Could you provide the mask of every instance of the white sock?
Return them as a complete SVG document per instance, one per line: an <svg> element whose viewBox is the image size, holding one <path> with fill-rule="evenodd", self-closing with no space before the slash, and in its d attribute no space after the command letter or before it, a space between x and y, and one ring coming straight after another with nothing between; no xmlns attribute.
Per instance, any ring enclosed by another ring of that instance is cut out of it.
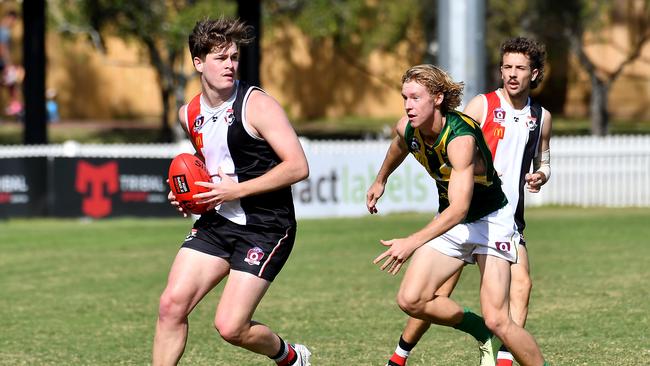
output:
<svg viewBox="0 0 650 366"><path fill-rule="evenodd" d="M511 353L507 351L498 351L497 358L498 359L504 359L513 361L514 359Z"/></svg>
<svg viewBox="0 0 650 366"><path fill-rule="evenodd" d="M403 349L398 345L396 348L395 353L399 356L405 358L406 358L409 356L410 352Z"/></svg>

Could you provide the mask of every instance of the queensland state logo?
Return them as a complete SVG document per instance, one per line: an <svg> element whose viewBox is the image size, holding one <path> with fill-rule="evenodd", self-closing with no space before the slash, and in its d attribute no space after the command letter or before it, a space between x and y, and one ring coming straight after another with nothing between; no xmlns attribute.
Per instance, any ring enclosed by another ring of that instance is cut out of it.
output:
<svg viewBox="0 0 650 366"><path fill-rule="evenodd" d="M499 107L500 108L496 108L493 112L493 117L494 121L501 123L505 122L506 115L506 111L503 109Z"/></svg>
<svg viewBox="0 0 650 366"><path fill-rule="evenodd" d="M261 248L257 247L248 250L247 257L243 260L250 265L260 265L260 260L264 257L264 253Z"/></svg>

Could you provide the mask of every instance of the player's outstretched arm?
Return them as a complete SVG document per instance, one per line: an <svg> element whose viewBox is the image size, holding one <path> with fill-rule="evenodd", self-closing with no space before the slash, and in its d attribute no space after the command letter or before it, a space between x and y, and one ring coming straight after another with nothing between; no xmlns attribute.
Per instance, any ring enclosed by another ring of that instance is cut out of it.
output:
<svg viewBox="0 0 650 366"><path fill-rule="evenodd" d="M467 214L473 193L474 177L474 160L475 142L473 136L462 136L454 139L448 146L448 154L452 169L448 190L450 206L423 228L405 238L401 238L381 241L388 249L376 258L373 263L378 264L382 262L380 269L394 275L398 273L401 268L414 252L418 248L434 238L446 232L464 219Z"/></svg>
<svg viewBox="0 0 650 366"><path fill-rule="evenodd" d="M367 191L366 204L368 210L371 214L379 212L377 211L376 204L380 197L383 195L388 178L394 171L404 160L408 154L408 150L404 142L404 131L408 120L406 116L398 120L396 127L396 134L391 143L376 178Z"/></svg>

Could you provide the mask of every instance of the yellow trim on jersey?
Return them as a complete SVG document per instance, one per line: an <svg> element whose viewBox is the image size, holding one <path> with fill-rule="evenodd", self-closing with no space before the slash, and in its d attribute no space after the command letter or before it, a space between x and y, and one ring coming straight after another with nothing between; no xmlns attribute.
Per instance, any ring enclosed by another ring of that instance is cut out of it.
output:
<svg viewBox="0 0 650 366"><path fill-rule="evenodd" d="M452 169L452 167L446 164L442 156L447 154L446 149L447 144L447 140L452 130L450 129L446 129L443 134L440 138L440 143L434 147L434 151L435 151L438 157L439 163L440 161L440 166L439 170L441 174L440 179L444 181L449 181Z"/></svg>
<svg viewBox="0 0 650 366"><path fill-rule="evenodd" d="M462 113L458 113L462 120L474 128L480 128L480 124L468 116Z"/></svg>

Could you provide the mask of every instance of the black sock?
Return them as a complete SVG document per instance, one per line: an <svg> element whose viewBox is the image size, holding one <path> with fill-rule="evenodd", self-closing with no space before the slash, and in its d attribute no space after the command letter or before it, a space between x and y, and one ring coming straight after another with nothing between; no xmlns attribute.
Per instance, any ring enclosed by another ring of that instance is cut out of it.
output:
<svg viewBox="0 0 650 366"><path fill-rule="evenodd" d="M417 342L415 343L408 343L408 342L404 340L403 335L401 335L399 341L399 347L404 350L408 352L409 352L416 346Z"/></svg>
<svg viewBox="0 0 650 366"><path fill-rule="evenodd" d="M275 360L282 358L285 354L285 353L289 353L288 348L287 350L287 345L282 338L283 337L278 336L278 337L280 340L280 349L276 355L269 358L271 358Z"/></svg>

